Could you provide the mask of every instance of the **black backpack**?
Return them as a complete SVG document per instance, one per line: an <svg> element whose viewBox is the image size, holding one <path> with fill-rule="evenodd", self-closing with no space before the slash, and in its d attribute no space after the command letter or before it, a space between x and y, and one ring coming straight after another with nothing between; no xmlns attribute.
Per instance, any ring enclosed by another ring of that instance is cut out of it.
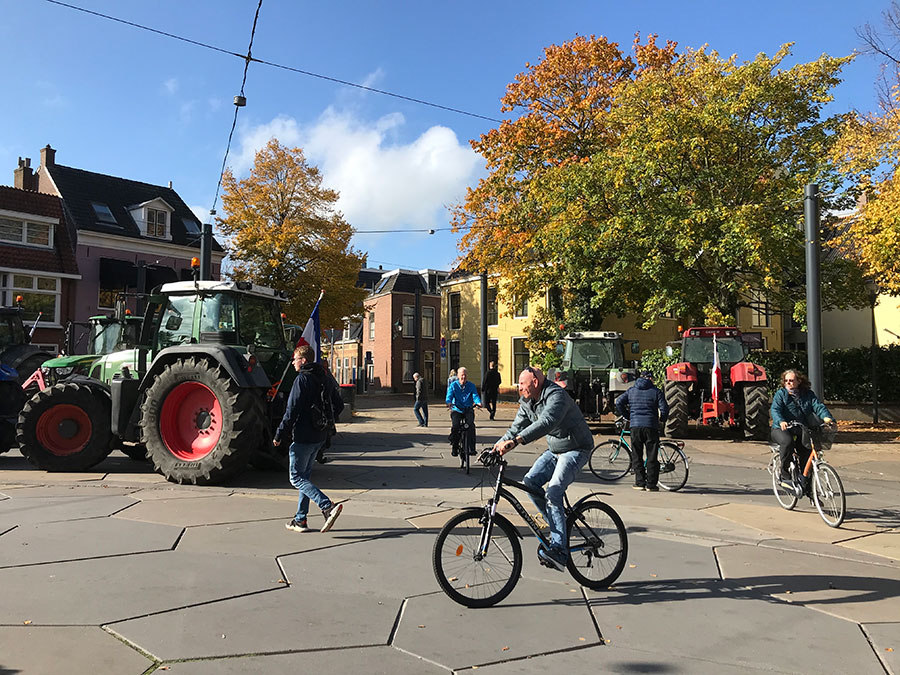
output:
<svg viewBox="0 0 900 675"><path fill-rule="evenodd" d="M318 390L313 393L312 400L310 407L310 426L317 431L324 431L328 430L332 432L336 430L334 418L334 412L332 402L325 383L318 378L309 378L318 385Z"/></svg>

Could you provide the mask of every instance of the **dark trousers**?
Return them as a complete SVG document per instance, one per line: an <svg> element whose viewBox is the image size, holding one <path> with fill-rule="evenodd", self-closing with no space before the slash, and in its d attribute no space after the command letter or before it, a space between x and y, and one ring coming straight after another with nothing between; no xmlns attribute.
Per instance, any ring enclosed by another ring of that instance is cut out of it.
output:
<svg viewBox="0 0 900 675"><path fill-rule="evenodd" d="M653 488L658 485L659 469L658 455L659 443L659 429L644 427L631 427L632 467L635 474L635 484ZM645 475L644 452L646 448L646 473Z"/></svg>
<svg viewBox="0 0 900 675"><path fill-rule="evenodd" d="M494 419L496 411L498 396L498 391L485 391L483 394L485 408L489 413L490 419Z"/></svg>
<svg viewBox="0 0 900 675"><path fill-rule="evenodd" d="M800 472L802 473L810 453L802 444L802 430L798 428L793 428L786 430L782 430L779 428L773 428L770 435L772 442L778 445L781 462L782 471L786 472L790 463L793 450L796 445L801 464L799 468Z"/></svg>
<svg viewBox="0 0 900 675"><path fill-rule="evenodd" d="M476 440L476 433L474 421L474 408L469 408L463 413L451 409L451 420L452 424L449 438L451 446L461 450L462 447L460 443L463 419L467 422L469 426L467 433L468 447L470 451L474 451Z"/></svg>
<svg viewBox="0 0 900 675"><path fill-rule="evenodd" d="M428 427L428 404L424 401L416 401L414 405L414 412L419 424Z"/></svg>

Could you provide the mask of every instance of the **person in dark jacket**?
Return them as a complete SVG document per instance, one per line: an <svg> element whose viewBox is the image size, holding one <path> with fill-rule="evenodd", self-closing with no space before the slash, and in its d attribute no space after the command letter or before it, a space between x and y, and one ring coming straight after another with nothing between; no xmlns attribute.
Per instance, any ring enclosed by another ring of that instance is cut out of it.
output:
<svg viewBox="0 0 900 675"><path fill-rule="evenodd" d="M417 419L419 427L428 427L428 408L427 387L424 378L417 372L413 374L413 379L415 383L415 391L414 412Z"/></svg>
<svg viewBox="0 0 900 675"><path fill-rule="evenodd" d="M295 517L285 527L290 530L300 532L311 532L307 518L310 498L322 509L325 522L320 531L325 532L329 531L342 510L342 504L335 504L311 482L310 477L313 464L319 450L326 442L329 430L315 428L312 423L311 407L320 400L320 391L323 386L336 416L340 413L344 405L339 393L333 385L333 379L329 377L321 364L315 361L315 353L309 345L301 345L294 350L293 364L298 374L291 389L283 418L275 433L273 444L277 447L286 438L292 441L289 450L289 474L291 483L299 492L298 508Z"/></svg>
<svg viewBox="0 0 900 675"><path fill-rule="evenodd" d="M489 368L486 373L482 385L482 400L491 420L494 420L501 381L501 377L498 371L496 362L492 360L489 364Z"/></svg>
<svg viewBox="0 0 900 675"><path fill-rule="evenodd" d="M804 374L799 371L791 369L784 372L781 377L782 388L776 392L770 410L772 421L771 440L779 446L781 462L781 482L790 484L792 478L787 470L795 442L802 466L806 463L809 453L802 443L801 439L802 429L796 428L788 428L788 422L796 421L814 429L820 420L825 423L830 423L833 419L828 409L817 397L810 387L809 381Z"/></svg>
<svg viewBox="0 0 900 675"><path fill-rule="evenodd" d="M659 464L658 459L659 437L660 426L665 424L669 409L663 393L652 383L652 373L644 369L633 386L615 400L616 411L621 416L629 416L632 442L632 466L635 476L634 488L638 490L658 491ZM647 460L645 473L644 454L645 447Z"/></svg>

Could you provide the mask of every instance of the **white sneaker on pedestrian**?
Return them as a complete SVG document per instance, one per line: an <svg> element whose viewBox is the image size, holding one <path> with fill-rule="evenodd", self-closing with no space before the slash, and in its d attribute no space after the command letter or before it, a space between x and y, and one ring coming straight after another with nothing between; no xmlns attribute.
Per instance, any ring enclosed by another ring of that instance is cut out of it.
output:
<svg viewBox="0 0 900 675"><path fill-rule="evenodd" d="M325 518L325 522L320 531L322 533L328 532L332 527L342 511L342 504L337 504L323 511L323 515Z"/></svg>

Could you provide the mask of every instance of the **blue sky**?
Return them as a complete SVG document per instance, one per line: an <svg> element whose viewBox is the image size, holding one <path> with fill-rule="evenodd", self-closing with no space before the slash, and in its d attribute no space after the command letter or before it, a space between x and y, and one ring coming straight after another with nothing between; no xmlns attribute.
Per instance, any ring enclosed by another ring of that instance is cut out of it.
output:
<svg viewBox="0 0 900 675"><path fill-rule="evenodd" d="M264 0L252 50L257 58L500 119L499 100L509 82L531 62L539 62L544 47L580 35L603 35L628 47L637 31L694 47L706 44L720 53L750 60L759 52L773 53L783 42L795 42L790 63L813 60L822 54L845 55L860 47L854 29L867 22L877 24L889 0L673 1L591 2L481 1L438 2ZM0 180L11 185L18 156L29 156L36 167L42 146L53 145L60 164L162 185L171 180L182 198L205 220L214 196L245 63L240 59L92 16L42 0L1 0L0 5L0 54L6 103L0 111ZM323 169L325 184L341 191L340 209L358 231L353 245L369 254L369 266L450 269L457 255L457 236L444 230L430 235L409 230L448 227L447 206L459 201L483 173L483 163L468 144L496 124L258 64L251 64L245 89L248 105L241 110L228 164L240 175L251 165L254 152L273 136L285 144L303 146L309 160ZM240 53L246 52L257 0L70 0L72 4ZM874 109L878 64L862 55L846 68L832 111ZM399 233L365 234L365 230L399 229Z"/></svg>

